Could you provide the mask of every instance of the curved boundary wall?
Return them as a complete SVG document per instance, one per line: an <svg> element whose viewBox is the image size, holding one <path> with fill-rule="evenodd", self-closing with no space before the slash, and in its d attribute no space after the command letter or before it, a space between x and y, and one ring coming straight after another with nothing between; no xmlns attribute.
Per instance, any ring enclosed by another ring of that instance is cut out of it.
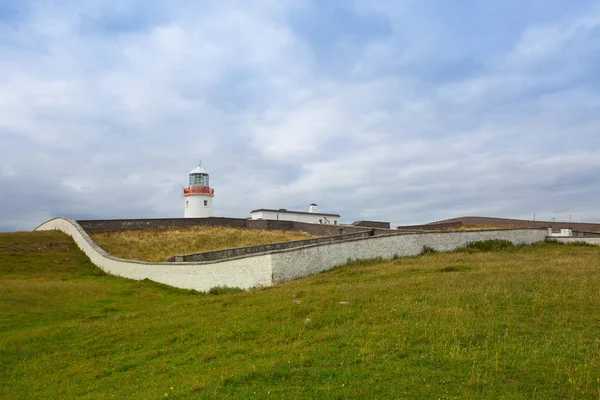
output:
<svg viewBox="0 0 600 400"><path fill-rule="evenodd" d="M419 255L425 245L439 251L450 251L475 241L495 239L508 240L515 244L529 244L545 241L547 234L547 229L529 229L426 233L381 235L364 238L355 238L340 242L312 244L304 246L212 261L198 262L177 262L161 263L126 260L112 256L99 247L78 223L69 219L60 217L48 221L39 226L36 230L59 230L73 237L76 243L94 264L109 274L137 280L148 279L176 287L201 291L206 291L217 286L247 288L268 286L303 277L331 269L352 259L390 258Z"/></svg>
<svg viewBox="0 0 600 400"><path fill-rule="evenodd" d="M97 245L76 221L60 217L47 221L34 230L59 230L71 236L79 247L90 259L92 263L107 273L126 278L138 280L147 279L180 288L206 291L217 286L224 286L244 288L267 286L272 285L270 254L260 254L209 262L181 263L183 262L162 263L127 260L112 256Z"/></svg>

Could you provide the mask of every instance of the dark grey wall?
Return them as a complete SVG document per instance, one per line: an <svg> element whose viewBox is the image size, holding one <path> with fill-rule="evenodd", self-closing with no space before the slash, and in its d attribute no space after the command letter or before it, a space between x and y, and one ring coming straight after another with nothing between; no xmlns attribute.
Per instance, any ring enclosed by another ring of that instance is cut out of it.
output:
<svg viewBox="0 0 600 400"><path fill-rule="evenodd" d="M76 222L81 225L86 232L109 231L117 231L143 229L163 227L179 227L202 226L225 226L241 228L246 228L246 219L234 218L208 217L210 218L175 218L153 219L129 219L107 220L80 220Z"/></svg>
<svg viewBox="0 0 600 400"><path fill-rule="evenodd" d="M84 229L87 233L102 231L117 231L167 227L213 226L222 226L263 230L276 230L299 231L318 236L331 236L369 231L373 228L344 225L314 224L292 221L270 220L256 220L237 218L210 217L208 218L176 218L154 219L130 219L108 220L83 220L77 221ZM386 229L374 229L375 234L380 234L394 232Z"/></svg>
<svg viewBox="0 0 600 400"><path fill-rule="evenodd" d="M352 223L353 226L366 227L385 229L390 229L390 222L378 221L356 221Z"/></svg>

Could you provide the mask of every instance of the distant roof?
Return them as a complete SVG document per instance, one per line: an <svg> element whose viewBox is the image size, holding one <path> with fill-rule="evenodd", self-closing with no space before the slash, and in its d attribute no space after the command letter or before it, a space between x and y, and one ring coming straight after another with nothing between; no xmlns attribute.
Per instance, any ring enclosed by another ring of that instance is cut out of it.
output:
<svg viewBox="0 0 600 400"><path fill-rule="evenodd" d="M351 225L356 226L361 226L379 228L390 229L390 222L382 221L374 221L362 220L360 221L356 221L351 224Z"/></svg>
<svg viewBox="0 0 600 400"><path fill-rule="evenodd" d="M273 212L283 214L291 214L310 215L325 216L336 217L340 217L340 215L338 214L319 213L315 213L299 211L291 211L283 209L278 210L272 209L255 209L250 212L250 213L261 212Z"/></svg>
<svg viewBox="0 0 600 400"><path fill-rule="evenodd" d="M200 165L202 164L198 164L194 169L190 171L190 174L200 173L207 174L209 173Z"/></svg>

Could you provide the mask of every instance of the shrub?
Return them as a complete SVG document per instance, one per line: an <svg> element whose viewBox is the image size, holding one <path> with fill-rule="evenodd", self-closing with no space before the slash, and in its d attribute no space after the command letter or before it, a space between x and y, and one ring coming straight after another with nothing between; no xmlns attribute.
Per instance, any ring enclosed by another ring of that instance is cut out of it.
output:
<svg viewBox="0 0 600 400"><path fill-rule="evenodd" d="M433 248L429 246L424 245L421 250L420 255L427 255L436 254L439 252Z"/></svg>
<svg viewBox="0 0 600 400"><path fill-rule="evenodd" d="M244 292L244 289L232 287L222 286L215 286L210 289L207 293L210 295L217 295L230 294Z"/></svg>

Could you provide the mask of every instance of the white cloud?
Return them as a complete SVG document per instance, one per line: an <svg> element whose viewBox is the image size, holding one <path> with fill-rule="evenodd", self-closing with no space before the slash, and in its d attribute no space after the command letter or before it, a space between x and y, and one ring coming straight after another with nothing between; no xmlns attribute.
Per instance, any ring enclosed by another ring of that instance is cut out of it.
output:
<svg viewBox="0 0 600 400"><path fill-rule="evenodd" d="M594 29L600 25L600 6L582 16L574 20L532 27L526 30L514 51L509 57L510 61L517 63L538 63L550 61L556 61L555 58L562 56L570 44L583 39Z"/></svg>
<svg viewBox="0 0 600 400"><path fill-rule="evenodd" d="M364 218L390 220L394 223L416 223L463 214L488 214L511 217L564 210L580 216L600 216L600 211L591 199L596 195L600 120L597 76L590 69L590 49L598 49L596 10L583 17L529 26L510 50L471 54L483 66L460 77L443 75L451 51L439 33L457 29L435 15L419 16L440 30L423 34L424 27L410 21L411 7L380 2L367 10L356 4L356 13L381 12L394 28L391 34L358 45L341 73L329 73L315 46L291 25L289 16L320 5L290 2L195 4L159 4L160 16L139 28L115 32L85 30L86 24L135 9L135 3L123 2L111 4L100 1L63 6L36 2L30 19L17 25L0 27L5 41L0 41L0 128L3 200L20 220L12 219L2 227L31 227L31 215L47 217L57 212L80 217L181 216L180 184L199 156L203 158L216 188L215 208L220 215L246 216L249 209L263 207L305 208L309 202L318 202L324 211L340 212L347 221ZM26 192L44 200L34 212L24 199ZM597 83L586 87L585 80Z"/></svg>

